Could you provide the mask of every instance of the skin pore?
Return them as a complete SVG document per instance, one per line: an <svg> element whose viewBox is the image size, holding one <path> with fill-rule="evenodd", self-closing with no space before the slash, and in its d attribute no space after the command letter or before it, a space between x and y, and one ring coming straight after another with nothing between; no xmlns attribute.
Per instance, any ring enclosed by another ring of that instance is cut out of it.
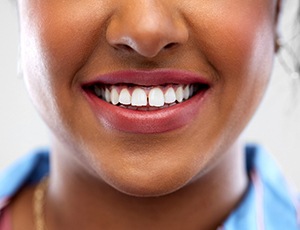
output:
<svg viewBox="0 0 300 230"><path fill-rule="evenodd" d="M64 0L19 0L19 7L23 70L26 83L32 101L52 132L51 157L51 170L45 208L47 229L185 229L215 230L237 205L247 188L247 176L245 171L242 145L239 144L238 137L254 113L266 89L273 63L279 6L279 2L275 0L221 0L216 1L146 0ZM210 86L205 99L196 117L183 127L167 132L150 134L130 133L111 128L96 116L82 92L82 83L100 75L128 69L133 70L144 70L171 69L184 70L199 74L209 80ZM26 188L12 204L14 229L34 229L31 203L33 188Z"/></svg>

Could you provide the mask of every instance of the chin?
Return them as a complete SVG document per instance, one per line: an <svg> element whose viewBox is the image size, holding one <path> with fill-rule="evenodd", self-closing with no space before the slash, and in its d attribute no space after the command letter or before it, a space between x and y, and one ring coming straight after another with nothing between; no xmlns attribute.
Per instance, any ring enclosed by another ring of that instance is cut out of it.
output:
<svg viewBox="0 0 300 230"><path fill-rule="evenodd" d="M130 196L147 198L148 197L158 197L168 195L175 192L184 186L186 184L173 184L171 185L167 183L165 184L159 183L158 185L154 184L151 185L147 184L144 187L143 184L126 184L122 183L124 184L113 184L112 186L118 191L122 193Z"/></svg>
<svg viewBox="0 0 300 230"><path fill-rule="evenodd" d="M174 173L168 174L165 172L161 174L159 173L152 175L156 173L149 173L145 172L144 175L136 175L124 174L122 173L106 179L105 182L118 191L122 193L130 196L141 197L157 197L167 195L172 193L182 188L191 180L191 176L186 173L182 172L181 174L178 170L174 171L178 173Z"/></svg>

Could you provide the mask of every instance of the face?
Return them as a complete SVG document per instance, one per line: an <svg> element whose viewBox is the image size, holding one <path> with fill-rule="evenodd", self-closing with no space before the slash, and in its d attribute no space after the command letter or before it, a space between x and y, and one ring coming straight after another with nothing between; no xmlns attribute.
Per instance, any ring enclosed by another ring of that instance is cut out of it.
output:
<svg viewBox="0 0 300 230"><path fill-rule="evenodd" d="M66 169L90 175L122 192L139 196L158 195L169 193L186 185L198 178L231 148L255 111L263 95L269 79L274 51L277 11L277 2L273 0L188 0L157 0L153 1L141 0L64 0L19 0L23 71L29 93L35 106L53 133L53 152L61 161ZM190 89L189 95L186 86Z"/></svg>

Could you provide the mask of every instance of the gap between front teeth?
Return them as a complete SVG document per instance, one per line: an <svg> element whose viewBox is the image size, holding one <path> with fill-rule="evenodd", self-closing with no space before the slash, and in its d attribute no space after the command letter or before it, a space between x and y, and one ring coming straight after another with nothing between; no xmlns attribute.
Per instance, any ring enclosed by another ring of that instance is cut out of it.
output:
<svg viewBox="0 0 300 230"><path fill-rule="evenodd" d="M97 96L110 103L114 105L136 106L139 107L145 106L158 107L162 107L166 105L174 104L176 102L180 103L181 102L188 99L192 96L193 90L193 85L188 85L184 86L182 85L173 86L163 87L163 90L159 87L150 88L140 87L129 88L125 86L113 86L109 88L103 88L95 86L94 90Z"/></svg>

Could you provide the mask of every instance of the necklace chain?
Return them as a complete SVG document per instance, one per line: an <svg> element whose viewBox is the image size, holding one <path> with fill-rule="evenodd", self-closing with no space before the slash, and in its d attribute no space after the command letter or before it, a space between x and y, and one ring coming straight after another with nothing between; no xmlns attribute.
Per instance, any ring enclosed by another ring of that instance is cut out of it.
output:
<svg viewBox="0 0 300 230"><path fill-rule="evenodd" d="M35 230L47 230L45 222L44 210L45 206L45 197L48 186L48 177L43 178L36 187L34 192L33 205L34 218ZM221 227L218 227L217 230L221 230L223 229L222 225Z"/></svg>
<svg viewBox="0 0 300 230"><path fill-rule="evenodd" d="M48 185L48 179L47 177L43 179L39 182L39 183L35 189L34 194L33 205L35 228L35 230L46 230L44 216L45 196Z"/></svg>

